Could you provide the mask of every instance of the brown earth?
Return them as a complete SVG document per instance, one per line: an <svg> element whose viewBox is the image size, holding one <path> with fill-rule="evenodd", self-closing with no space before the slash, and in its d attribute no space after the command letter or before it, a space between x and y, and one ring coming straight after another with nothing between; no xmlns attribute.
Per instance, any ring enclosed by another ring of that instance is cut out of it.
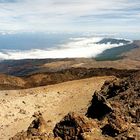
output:
<svg viewBox="0 0 140 140"><path fill-rule="evenodd" d="M29 139L48 140L53 140L57 139L62 140L140 140L140 71L137 72L133 73L129 76L124 78L118 79L113 78L113 80L106 81L100 90L94 92L93 97L90 104L88 108L85 107L79 114L75 113L69 113L65 116L57 123L53 129L53 133L50 135L48 128L49 128L48 123L44 120L42 115L39 113L35 114L35 119L30 125L27 130L17 134L9 140L17 140L24 139L31 140ZM79 112L78 110L74 112ZM78 100L78 96L76 99ZM80 106L82 105L78 104Z"/></svg>
<svg viewBox="0 0 140 140"><path fill-rule="evenodd" d="M100 89L103 84L105 80L113 79L115 77L102 76L104 77L96 77L66 82L54 85L50 85L48 86L28 89L20 90L6 90L0 91L0 118L1 122L0 127L0 139L6 140L11 137L15 135L16 133L27 129L29 125L34 118L32 116L35 112L39 111L43 113L43 116L48 126L48 131L51 132L57 122L63 118L66 114L73 111L81 114L85 114L86 111L89 103L92 97L93 92L96 90L100 90Z"/></svg>
<svg viewBox="0 0 140 140"><path fill-rule="evenodd" d="M53 134L49 135L49 130L47 130L48 125L40 113L38 118L35 114L35 119L28 128L27 131L23 131L17 134L9 140L17 140L24 139L31 140L29 139L48 140L53 140L57 139L62 140L140 140L140 71L137 72L133 73L129 76L124 78L110 80L105 82L101 89L95 92L94 92L92 100L86 112L84 117L84 111L81 112L81 114L73 113L69 113L60 121L56 124L53 130ZM82 105L78 104L80 106Z"/></svg>
<svg viewBox="0 0 140 140"><path fill-rule="evenodd" d="M13 76L6 75L4 74L0 74L0 88L1 90L6 89L16 89L23 88L24 87L26 83L25 80L24 80L21 78Z"/></svg>
<svg viewBox="0 0 140 140"><path fill-rule="evenodd" d="M140 98L139 93L140 77L139 73L140 63L140 49L137 48L127 53L123 54L123 59L112 61L96 61L93 59L87 59L83 58L75 59L47 60L41 60L37 62L33 60L24 60L22 67L19 61L17 66L1 65L3 71L13 75L19 74L21 77L8 75L0 74L0 118L1 122L0 127L0 139L6 140L13 136L18 132L24 131L21 133L16 134L18 135L30 135L29 138L33 135L40 135L40 126L42 135L46 135L53 139L55 135L65 139L64 134L67 140L72 139L70 137L87 140L125 140L129 139L135 140L139 140L139 120L140 115L139 102ZM39 117L35 117L32 115L39 111ZM140 46L140 42L136 41L135 43ZM103 109L102 114L99 109ZM19 137L14 140L20 140ZM70 112L76 112L74 113L68 113ZM74 125L68 125L72 123Z"/></svg>
<svg viewBox="0 0 140 140"><path fill-rule="evenodd" d="M130 75L130 74L135 72L139 70L129 70L123 69L123 70L108 68L89 68L91 69L83 68L69 68L71 69L66 69L59 71L55 72L39 73L23 77L7 76L3 74L0 75L0 90L4 90L4 89L8 90L13 89L25 89L42 86L50 85L64 82L69 81L81 79L93 77L100 76L111 76L113 75L117 77L125 77Z"/></svg>

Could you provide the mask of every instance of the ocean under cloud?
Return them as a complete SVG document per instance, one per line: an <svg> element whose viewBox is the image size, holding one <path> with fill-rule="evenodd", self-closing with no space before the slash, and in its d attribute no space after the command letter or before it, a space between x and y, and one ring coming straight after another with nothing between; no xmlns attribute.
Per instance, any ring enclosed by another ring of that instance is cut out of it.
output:
<svg viewBox="0 0 140 140"><path fill-rule="evenodd" d="M54 58L86 58L95 57L100 54L104 51L108 49L125 45L131 43L131 41L130 40L118 39L106 39L102 37L84 37L80 38L71 38L69 42L62 44L54 48L40 49L21 50L1 50L0 53L0 60L7 60L12 59L16 60L23 59L35 59Z"/></svg>

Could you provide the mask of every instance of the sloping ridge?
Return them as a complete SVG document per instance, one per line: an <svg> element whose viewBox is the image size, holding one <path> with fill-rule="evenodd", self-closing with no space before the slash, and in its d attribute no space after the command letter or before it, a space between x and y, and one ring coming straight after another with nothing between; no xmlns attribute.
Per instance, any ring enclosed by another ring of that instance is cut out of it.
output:
<svg viewBox="0 0 140 140"><path fill-rule="evenodd" d="M18 77L2 74L0 74L0 88L1 90L8 89L6 90L11 89L20 89L25 88L25 83L27 82L23 79Z"/></svg>
<svg viewBox="0 0 140 140"><path fill-rule="evenodd" d="M112 76L112 75L120 78L121 77L126 77L135 72L139 70L122 70L110 68L89 68L91 69L83 68L71 68L69 69L63 70L55 72L39 73L38 73L31 75L23 77L18 77L1 74L0 77L0 88L1 90L6 89L25 89L35 87L50 85L64 82L69 81L83 79L98 76Z"/></svg>

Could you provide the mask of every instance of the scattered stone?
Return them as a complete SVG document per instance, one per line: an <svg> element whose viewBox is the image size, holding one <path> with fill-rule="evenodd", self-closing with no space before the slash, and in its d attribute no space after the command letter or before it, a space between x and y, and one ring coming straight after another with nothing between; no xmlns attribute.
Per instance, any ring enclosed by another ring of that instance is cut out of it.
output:
<svg viewBox="0 0 140 140"><path fill-rule="evenodd" d="M19 113L22 114L26 114L26 110L22 109L20 109Z"/></svg>
<svg viewBox="0 0 140 140"><path fill-rule="evenodd" d="M24 104L26 104L26 102L24 101L21 102Z"/></svg>

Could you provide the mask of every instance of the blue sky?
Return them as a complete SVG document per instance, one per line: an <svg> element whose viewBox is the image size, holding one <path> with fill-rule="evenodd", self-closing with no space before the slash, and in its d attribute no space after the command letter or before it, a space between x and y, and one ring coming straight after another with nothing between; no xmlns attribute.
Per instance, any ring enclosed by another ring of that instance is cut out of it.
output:
<svg viewBox="0 0 140 140"><path fill-rule="evenodd" d="M0 0L0 31L14 31L18 32L27 31L37 31L52 32L57 31L68 32L75 31L80 32L78 31L103 32L101 33L107 32L116 33L121 32L125 32L140 33L140 0L68 0L12 0Z"/></svg>

